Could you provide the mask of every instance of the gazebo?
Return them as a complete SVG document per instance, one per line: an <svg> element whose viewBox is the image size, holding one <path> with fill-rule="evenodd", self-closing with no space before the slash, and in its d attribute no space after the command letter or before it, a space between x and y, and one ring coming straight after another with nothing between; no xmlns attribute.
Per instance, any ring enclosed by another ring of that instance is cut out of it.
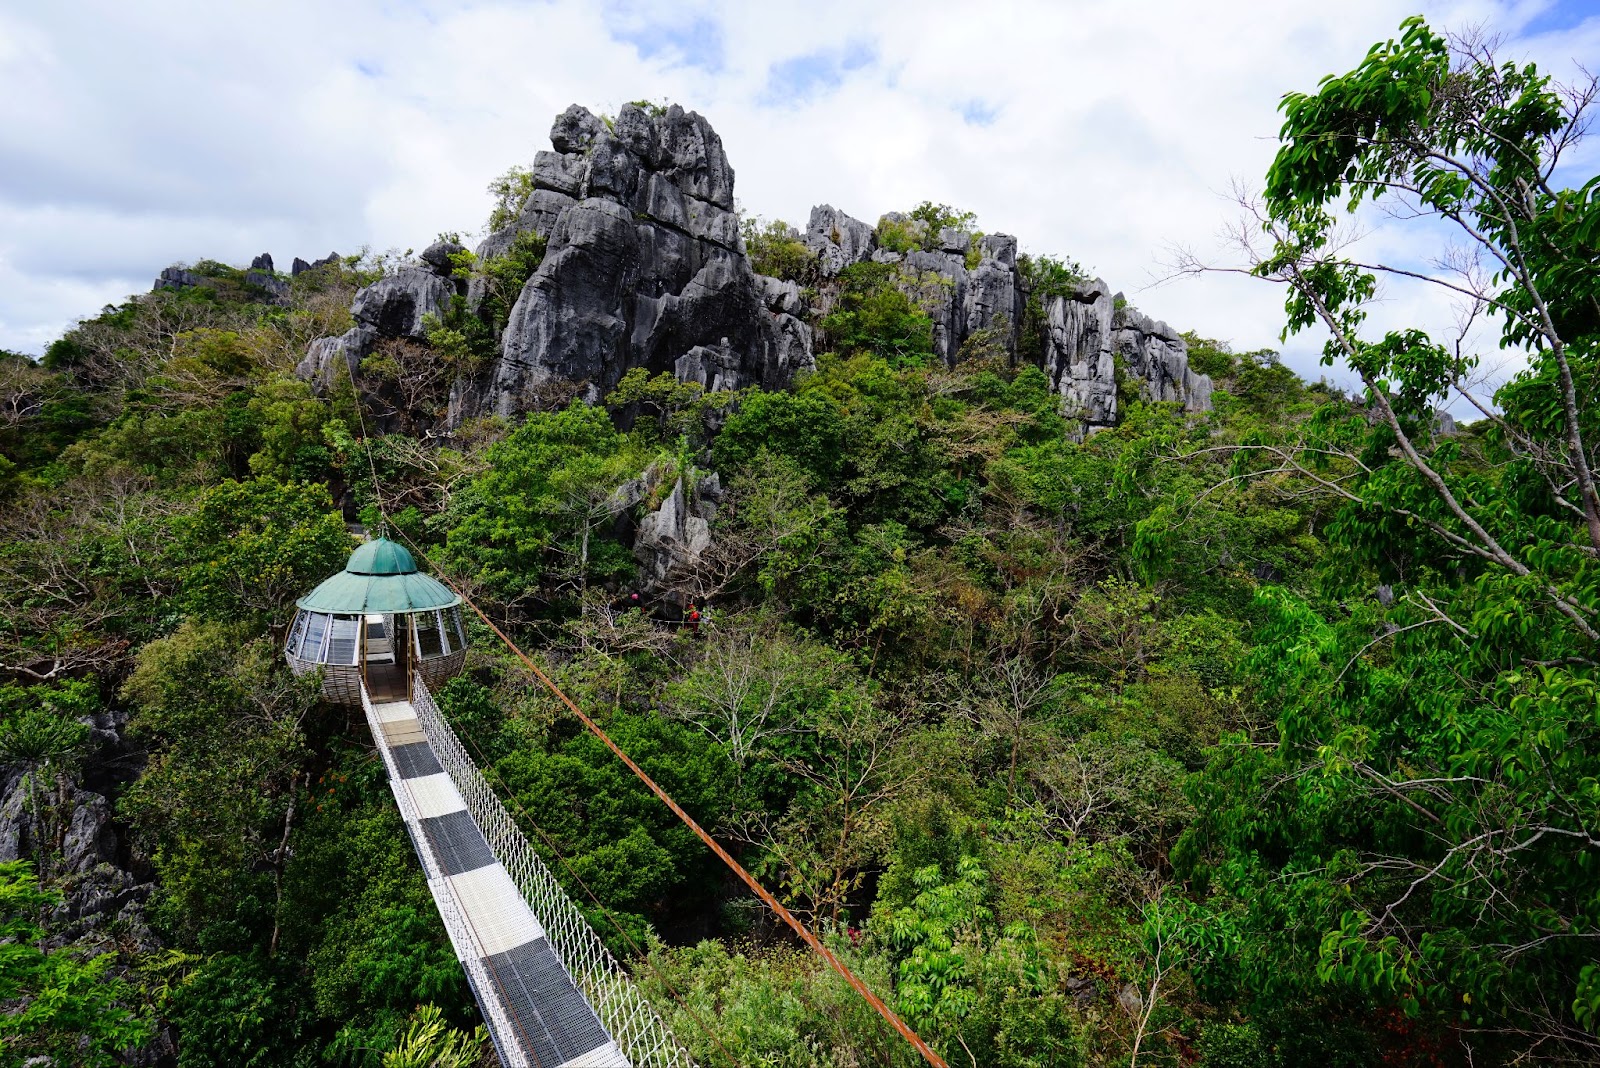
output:
<svg viewBox="0 0 1600 1068"><path fill-rule="evenodd" d="M331 701L359 706L363 681L374 700L409 700L411 672L418 671L430 688L436 688L461 671L467 651L459 597L437 580L420 572L411 553L399 544L381 536L356 547L343 571L329 578L297 602L298 611L289 632L285 653L292 671L297 675L324 668L323 693Z"/></svg>

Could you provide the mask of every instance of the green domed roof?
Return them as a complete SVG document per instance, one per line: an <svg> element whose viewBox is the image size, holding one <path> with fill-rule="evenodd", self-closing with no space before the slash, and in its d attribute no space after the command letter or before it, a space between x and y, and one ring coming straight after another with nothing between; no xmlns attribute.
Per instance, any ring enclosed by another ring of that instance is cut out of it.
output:
<svg viewBox="0 0 1600 1068"><path fill-rule="evenodd" d="M349 573L367 575L392 575L416 573L418 569L413 557L405 547L384 537L380 537L362 544L352 552L345 569Z"/></svg>
<svg viewBox="0 0 1600 1068"><path fill-rule="evenodd" d="M336 614L405 613L450 607L460 603L460 598L438 580L419 572L410 551L384 537L361 544L351 555L345 570L329 578L296 603L307 611Z"/></svg>

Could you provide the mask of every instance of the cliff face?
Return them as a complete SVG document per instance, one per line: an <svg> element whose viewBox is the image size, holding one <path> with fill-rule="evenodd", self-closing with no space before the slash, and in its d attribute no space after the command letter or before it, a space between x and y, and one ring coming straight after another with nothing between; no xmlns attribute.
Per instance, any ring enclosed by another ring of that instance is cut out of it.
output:
<svg viewBox="0 0 1600 1068"><path fill-rule="evenodd" d="M557 118L550 132L551 150L538 152L531 171L533 189L515 220L486 237L475 251L481 263L506 253L523 232L546 240L545 256L512 306L491 365L454 382L447 418L452 425L481 414L513 415L529 409L551 383L571 383L593 404L633 368L671 373L714 390L787 387L796 373L814 366L812 323L827 311L845 268L868 260L897 265L896 284L932 318L935 353L952 366L973 335L1047 371L1065 412L1087 433L1116 422L1118 364L1150 400L1179 402L1191 411L1210 408L1211 382L1189 369L1185 343L1175 330L1124 307L1100 279L1040 302L1045 328L1037 351L1022 351L1024 311L1033 296L1018 265L1017 238L944 229L931 239L918 220L892 214L885 217L922 246L904 254L879 245L877 229L827 204L813 208L803 241L813 258L811 289L753 273L740 232L732 168L718 136L702 116L675 106L657 112L628 104L611 123L574 104ZM344 336L314 341L299 372L326 385L342 360L353 369L381 337L421 337L424 314L443 314L459 296L475 311L485 300L483 281L463 285L450 278L449 250L436 245L423 254L421 265L399 271L359 293L352 309L358 325Z"/></svg>

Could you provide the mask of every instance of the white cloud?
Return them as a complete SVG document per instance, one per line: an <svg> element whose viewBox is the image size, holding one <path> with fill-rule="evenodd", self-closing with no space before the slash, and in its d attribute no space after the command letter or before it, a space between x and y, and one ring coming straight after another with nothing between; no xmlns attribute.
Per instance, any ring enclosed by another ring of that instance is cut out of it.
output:
<svg viewBox="0 0 1600 1068"><path fill-rule="evenodd" d="M132 6L100 0L0 14L0 346L37 351L76 317L143 286L167 263L211 257L239 263L266 249L279 260L371 247L420 247L441 230L474 230L487 212L487 180L545 146L550 119L572 101L608 111L631 99L674 100L705 113L722 136L738 175L737 194L748 210L803 225L812 204L829 202L865 219L930 198L975 211L986 230L1017 233L1025 249L1078 258L1155 317L1251 348L1277 346L1281 294L1265 284L1224 276L1148 289L1169 245L1218 253L1233 181L1258 182L1274 152L1280 94L1351 66L1415 7L1406 0L1348 0L1343 5L1044 2L884 3L481 2L462 6L388 2L239 4L155 3ZM1600 23L1580 2L1435 1L1424 6L1437 26L1483 22L1516 34L1515 48L1564 73L1573 59L1600 60ZM1438 302L1396 286L1388 314L1445 323ZM1301 372L1316 374L1316 338L1292 342L1286 355ZM1374 235L1399 255L1421 255L1411 234Z"/></svg>

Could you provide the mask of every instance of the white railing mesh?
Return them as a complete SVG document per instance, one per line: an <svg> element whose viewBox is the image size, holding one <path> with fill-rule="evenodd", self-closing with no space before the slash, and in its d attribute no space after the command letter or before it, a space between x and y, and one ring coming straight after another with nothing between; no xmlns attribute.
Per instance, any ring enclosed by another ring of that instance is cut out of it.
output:
<svg viewBox="0 0 1600 1068"><path fill-rule="evenodd" d="M515 1033L515 1024L507 1015L500 998L482 996L496 989L481 957L469 923L459 910L454 896L443 877L444 870L425 835L412 834L413 843L445 927L479 1003L485 1013L496 1050L505 1068L528 1068L528 1060L517 1044L505 1041ZM408 828L421 826L418 812L388 746L381 743L384 733L366 689L363 685L358 688L369 728L378 745L401 816Z"/></svg>
<svg viewBox="0 0 1600 1068"><path fill-rule="evenodd" d="M442 716L421 678L415 678L412 704L435 755L465 801L469 813L545 930L554 951L621 1051L636 1068L693 1068L693 1060L678 1044L664 1020L646 1000L542 862Z"/></svg>

